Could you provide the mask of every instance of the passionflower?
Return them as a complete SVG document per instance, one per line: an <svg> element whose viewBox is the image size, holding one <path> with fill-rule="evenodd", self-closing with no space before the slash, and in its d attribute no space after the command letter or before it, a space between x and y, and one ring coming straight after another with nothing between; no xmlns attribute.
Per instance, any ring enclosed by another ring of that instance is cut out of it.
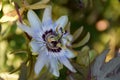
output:
<svg viewBox="0 0 120 80"><path fill-rule="evenodd" d="M65 31L64 28L68 22L68 17L66 16L61 16L57 21L53 22L51 16L52 7L50 6L46 8L43 14L43 17L42 22L35 13L34 11L30 10L29 10L27 15L30 26L29 26L24 23L19 22L17 23L18 27L22 29L24 31L30 36L32 37L32 39L30 43L31 49L32 47L32 52L33 52L39 55L38 56L34 69L36 74L39 74L42 69L44 66L48 67L51 73L56 76L59 77L59 64L63 64L65 66L72 72L76 72L76 71L73 67L69 61L69 58L72 58L76 56L72 53L72 51L67 47L70 46L70 42L72 39L72 37L69 32Z"/></svg>

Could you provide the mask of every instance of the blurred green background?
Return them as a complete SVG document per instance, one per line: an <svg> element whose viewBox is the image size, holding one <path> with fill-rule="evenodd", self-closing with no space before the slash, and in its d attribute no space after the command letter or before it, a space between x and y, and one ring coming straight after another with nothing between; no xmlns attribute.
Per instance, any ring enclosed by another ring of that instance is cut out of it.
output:
<svg viewBox="0 0 120 80"><path fill-rule="evenodd" d="M79 27L84 26L84 31L83 33L77 41L80 41L87 32L90 32L91 36L91 37L89 41L86 45L88 45L90 49L94 49L98 54L102 52L107 44L109 44L110 48L111 49L109 54L107 57L106 61L108 61L115 55L114 53L118 48L120 52L120 1L118 0L51 0L46 4L48 5L52 5L53 10L52 14L53 20L55 20L59 18L60 16L64 15L68 15L70 23L71 23L71 33L74 33ZM23 7L22 4L23 6L22 0L0 0L0 78L1 76L0 80L3 78L6 80L8 80L7 78L10 76L10 78L9 80L17 80L18 78L19 71L11 75L9 73L20 66L22 62L26 60L27 55L23 52L20 52L20 54L16 54L17 52L18 51L27 49L27 44L28 40L26 38L25 34L18 28L16 24L17 16L13 1L15 1L19 6L19 8ZM42 18L42 14L44 10L45 9L35 9L35 11L38 15L41 19ZM68 76L67 78L66 76L61 74L62 77L55 79L58 80L73 80ZM32 4L39 2L41 0L26 0L27 3ZM24 11L23 15L25 16L23 18L25 22L26 20L26 11ZM67 70L66 69L64 69L60 71L63 73ZM80 50L83 48L81 47L74 50ZM9 54L14 51L16 51L16 53L14 54ZM77 78L79 76L78 74L74 76ZM80 78L76 79L74 80L79 80ZM43 80L47 80L47 77L46 79Z"/></svg>

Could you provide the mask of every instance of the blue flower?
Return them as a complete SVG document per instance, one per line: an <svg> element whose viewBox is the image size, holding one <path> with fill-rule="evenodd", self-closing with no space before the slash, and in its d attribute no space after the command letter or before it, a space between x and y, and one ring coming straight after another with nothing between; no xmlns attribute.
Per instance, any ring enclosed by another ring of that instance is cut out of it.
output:
<svg viewBox="0 0 120 80"><path fill-rule="evenodd" d="M42 22L35 13L34 11L30 10L29 10L27 15L30 26L28 26L19 22L17 23L18 27L22 29L24 31L30 36L32 37L32 39L30 43L31 49L32 47L32 52L38 54L37 63L36 61L35 67L34 69L36 74L39 74L42 69L44 66L48 67L51 73L57 77L59 77L59 65L62 64L67 67L70 71L75 72L77 72L76 71L70 63L69 61L69 57L70 58L76 57L75 56L72 52L67 46L70 46L70 43L72 39L72 37L69 33L64 30L64 28L68 22L68 17L66 16L61 16L57 21L53 22L51 16L52 7L50 6L46 8L44 12Z"/></svg>

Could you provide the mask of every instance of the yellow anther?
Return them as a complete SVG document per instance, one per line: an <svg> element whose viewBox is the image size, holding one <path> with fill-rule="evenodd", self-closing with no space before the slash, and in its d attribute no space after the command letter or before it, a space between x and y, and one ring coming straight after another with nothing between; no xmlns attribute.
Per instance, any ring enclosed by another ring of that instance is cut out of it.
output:
<svg viewBox="0 0 120 80"><path fill-rule="evenodd" d="M63 46L59 43L58 42L57 47L60 47Z"/></svg>
<svg viewBox="0 0 120 80"><path fill-rule="evenodd" d="M53 40L54 41L56 40L54 38L49 38L47 39L50 44Z"/></svg>

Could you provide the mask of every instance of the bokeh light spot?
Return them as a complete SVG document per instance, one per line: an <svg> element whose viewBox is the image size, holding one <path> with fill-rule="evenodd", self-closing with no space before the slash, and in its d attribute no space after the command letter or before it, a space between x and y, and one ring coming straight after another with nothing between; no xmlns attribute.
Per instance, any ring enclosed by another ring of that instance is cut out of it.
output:
<svg viewBox="0 0 120 80"><path fill-rule="evenodd" d="M106 20L101 20L97 22L96 25L96 29L99 31L105 31L109 26L109 22Z"/></svg>

